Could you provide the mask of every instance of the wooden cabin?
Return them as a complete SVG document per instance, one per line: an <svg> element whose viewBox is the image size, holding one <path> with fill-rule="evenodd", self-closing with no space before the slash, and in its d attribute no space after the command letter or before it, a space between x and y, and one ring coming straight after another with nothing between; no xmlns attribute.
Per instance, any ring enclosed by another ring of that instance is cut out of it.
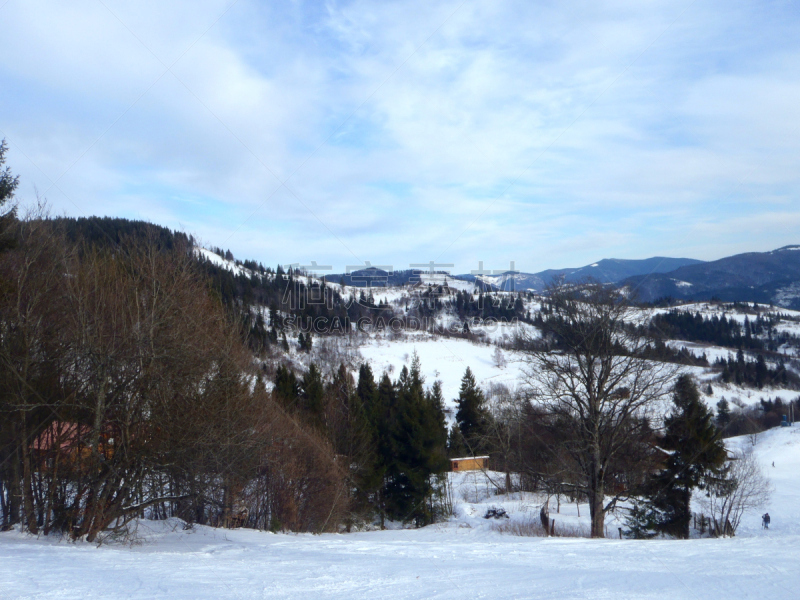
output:
<svg viewBox="0 0 800 600"><path fill-rule="evenodd" d="M451 472L471 471L488 469L489 456L479 456L477 457L472 457L454 458L450 459L451 467Z"/></svg>
<svg viewBox="0 0 800 600"><path fill-rule="evenodd" d="M91 426L65 421L54 421L34 439L30 446L39 468L45 470L53 468L57 462L75 465L89 459L93 453L87 442L91 432ZM97 450L104 460L110 460L114 454L114 435L112 426L106 426L104 430L99 437L99 446Z"/></svg>

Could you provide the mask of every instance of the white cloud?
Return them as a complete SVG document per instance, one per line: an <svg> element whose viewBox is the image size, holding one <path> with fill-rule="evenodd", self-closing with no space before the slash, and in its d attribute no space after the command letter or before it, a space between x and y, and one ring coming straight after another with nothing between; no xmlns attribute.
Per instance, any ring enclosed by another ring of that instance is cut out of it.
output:
<svg viewBox="0 0 800 600"><path fill-rule="evenodd" d="M0 97L1 127L12 143L11 166L23 176L24 195L51 187L48 178L20 154L21 149L53 180L86 152L58 183L83 212L139 217L189 229L208 241L266 262L292 261L291 251L343 266L354 258L402 264L435 258L462 263L515 260L524 269L585 264L607 256L686 255L691 248L698 258L716 258L719 248L744 249L771 243L767 228L709 227L702 242L687 246L684 233L709 218L724 222L720 209L734 202L748 220L766 202L774 213L790 210L799 190L800 44L794 35L800 17L781 4L762 6L706 2L454 2L433 5L423 2L234 3L222 1L125 3L116 1L63 3L36 0L9 3L0 14L9 26L0 44L0 84L13 91ZM47 192L57 212L80 213L55 187ZM785 221L786 240L800 233L791 220Z"/></svg>

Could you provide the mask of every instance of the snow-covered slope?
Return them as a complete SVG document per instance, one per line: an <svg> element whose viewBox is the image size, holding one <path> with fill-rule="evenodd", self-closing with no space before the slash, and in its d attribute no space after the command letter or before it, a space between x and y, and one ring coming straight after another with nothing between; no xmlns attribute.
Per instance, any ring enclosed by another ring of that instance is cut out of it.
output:
<svg viewBox="0 0 800 600"><path fill-rule="evenodd" d="M233 261L225 259L214 252L205 248L199 247L195 247L195 252L197 256L207 260L216 265L231 271L236 275L246 274L248 276L252 273L247 269L237 264Z"/></svg>
<svg viewBox="0 0 800 600"><path fill-rule="evenodd" d="M427 385L431 385L437 379L442 381L442 389L447 407L454 408L462 378L467 367L472 370L479 384L486 389L493 383L498 384L502 383L512 390L518 386L522 367L514 353L501 351L506 361L506 366L498 366L494 359L496 347L482 344L474 344L466 340L453 338L431 337L425 334L411 335L402 341L374 340L360 348L360 353L371 365L374 373L379 374L387 370L393 378L397 377L403 366L410 366L414 351L418 354Z"/></svg>
<svg viewBox="0 0 800 600"><path fill-rule="evenodd" d="M781 535L791 534L800 536L800 424L793 427L771 429L755 436L742 436L728 440L727 447L753 453L769 479L773 488L770 500L763 510L747 516L740 527L739 536L758 536L766 534L760 528L759 514L769 512L771 519L769 535Z"/></svg>

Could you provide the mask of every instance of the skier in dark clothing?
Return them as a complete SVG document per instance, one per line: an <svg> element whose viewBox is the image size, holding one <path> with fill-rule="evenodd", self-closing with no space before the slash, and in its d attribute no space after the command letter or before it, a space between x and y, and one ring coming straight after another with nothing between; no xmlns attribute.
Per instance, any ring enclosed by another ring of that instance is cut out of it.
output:
<svg viewBox="0 0 800 600"><path fill-rule="evenodd" d="M768 513L765 513L762 517L762 528L767 529L769 528L770 521L770 517Z"/></svg>

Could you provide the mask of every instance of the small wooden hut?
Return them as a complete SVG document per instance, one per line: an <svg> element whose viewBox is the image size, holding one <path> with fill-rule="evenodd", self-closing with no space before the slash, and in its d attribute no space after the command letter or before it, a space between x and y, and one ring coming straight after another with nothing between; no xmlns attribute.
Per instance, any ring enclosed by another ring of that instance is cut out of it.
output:
<svg viewBox="0 0 800 600"><path fill-rule="evenodd" d="M489 456L479 456L475 457L470 457L454 458L450 459L452 472L470 471L477 470L483 470L488 468Z"/></svg>

